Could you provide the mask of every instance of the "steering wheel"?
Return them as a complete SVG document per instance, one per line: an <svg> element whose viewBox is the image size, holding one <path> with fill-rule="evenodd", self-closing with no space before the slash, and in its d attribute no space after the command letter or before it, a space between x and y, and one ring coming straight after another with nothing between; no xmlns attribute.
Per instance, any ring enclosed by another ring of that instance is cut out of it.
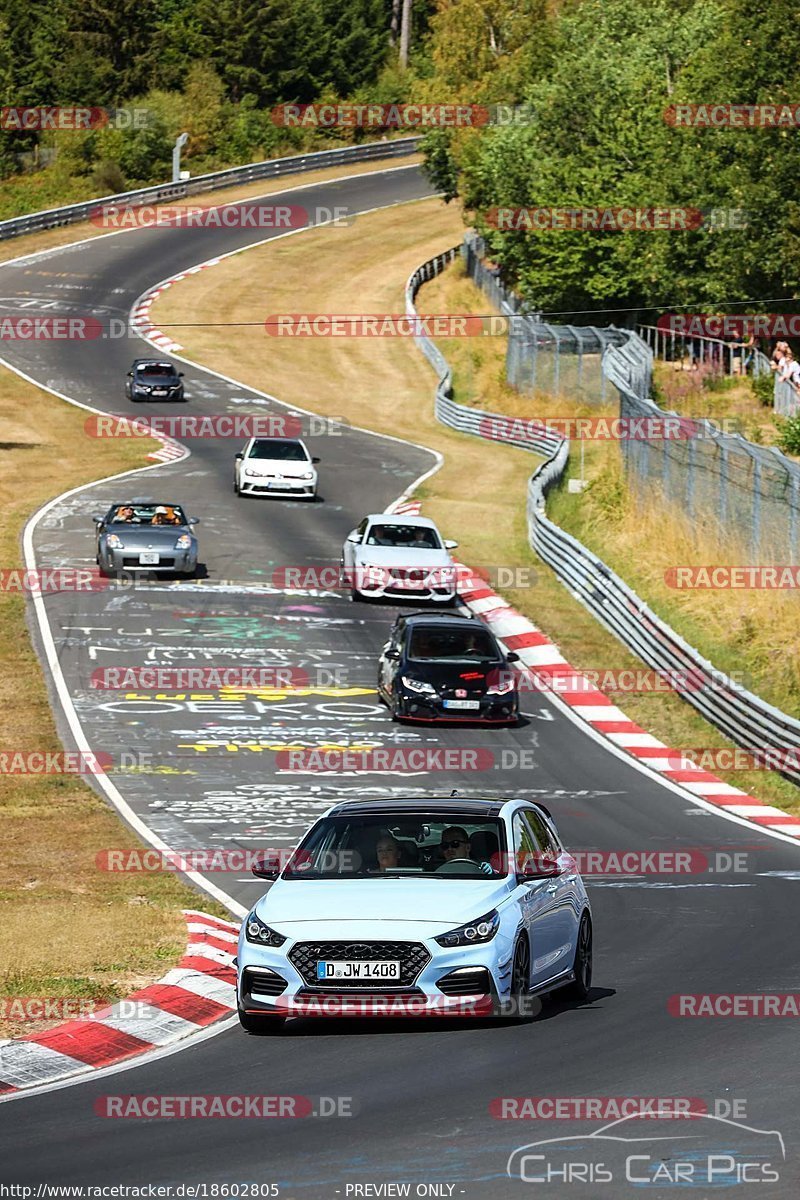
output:
<svg viewBox="0 0 800 1200"><path fill-rule="evenodd" d="M437 868L435 873L450 873L449 868L455 868L459 872L463 869L461 864L468 864L476 874L482 874L480 867L473 859L463 857L448 860L443 863Z"/></svg>

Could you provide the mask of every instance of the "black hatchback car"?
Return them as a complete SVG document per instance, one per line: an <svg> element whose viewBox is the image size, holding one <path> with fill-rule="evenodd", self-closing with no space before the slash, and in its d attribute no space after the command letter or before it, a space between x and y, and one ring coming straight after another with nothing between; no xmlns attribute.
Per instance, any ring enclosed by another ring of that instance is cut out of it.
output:
<svg viewBox="0 0 800 1200"><path fill-rule="evenodd" d="M514 723L518 720L518 675L510 666L520 658L516 653L504 651L490 630L477 619L454 614L425 612L398 616L380 658L378 677L379 698L389 707L394 720Z"/></svg>
<svg viewBox="0 0 800 1200"><path fill-rule="evenodd" d="M137 359L133 363L126 380L126 397L131 401L158 400L168 400L181 401L185 399L183 379L183 373L178 371L170 361L151 359Z"/></svg>

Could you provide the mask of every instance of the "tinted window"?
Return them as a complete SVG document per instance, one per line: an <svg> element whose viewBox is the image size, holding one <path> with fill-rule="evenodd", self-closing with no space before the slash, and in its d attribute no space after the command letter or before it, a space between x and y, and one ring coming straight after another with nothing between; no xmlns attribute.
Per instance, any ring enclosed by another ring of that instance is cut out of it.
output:
<svg viewBox="0 0 800 1200"><path fill-rule="evenodd" d="M429 528L410 525L386 524L376 524L371 525L366 541L366 545L377 546L435 550L443 548L435 530Z"/></svg>
<svg viewBox="0 0 800 1200"><path fill-rule="evenodd" d="M496 661L500 658L497 646L489 632L484 628L463 628L453 627L447 628L432 626L415 626L411 631L409 642L409 658L421 661Z"/></svg>
<svg viewBox="0 0 800 1200"><path fill-rule="evenodd" d="M284 461L308 461L308 457L302 446L296 441L273 439L260 439L254 442L247 457L258 459L270 459Z"/></svg>
<svg viewBox="0 0 800 1200"><path fill-rule="evenodd" d="M149 377L154 376L158 377L169 376L175 376L177 373L175 369L171 364L161 363L153 363L151 364L146 364L138 368L139 375Z"/></svg>
<svg viewBox="0 0 800 1200"><path fill-rule="evenodd" d="M437 876L443 880L455 878L489 878L504 874L505 844L502 822L494 818L476 820L474 815L462 818L456 813L449 817L385 813L380 816L339 816L322 819L309 833L295 852L283 874L284 879L419 877ZM438 870L447 862L448 853L453 860L445 873Z"/></svg>

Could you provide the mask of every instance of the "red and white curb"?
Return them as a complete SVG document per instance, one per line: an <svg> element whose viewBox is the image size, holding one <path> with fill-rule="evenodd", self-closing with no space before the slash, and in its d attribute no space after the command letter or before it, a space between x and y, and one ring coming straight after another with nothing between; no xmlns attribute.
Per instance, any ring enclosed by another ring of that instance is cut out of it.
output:
<svg viewBox="0 0 800 1200"><path fill-rule="evenodd" d="M218 263L221 259L215 258L166 279L139 297L131 313L131 324L134 331L160 349L168 353L176 353L182 350L183 346L152 324L150 310L154 300L175 283Z"/></svg>
<svg viewBox="0 0 800 1200"><path fill-rule="evenodd" d="M724 809L729 813L785 835L800 838L800 819L761 801L687 760L680 768L663 765L683 757L682 752L666 745L633 721L585 676L570 666L550 639L467 567L460 566L459 598L487 624L507 648L516 652L538 686L543 692L552 691L592 728L640 762L708 803Z"/></svg>
<svg viewBox="0 0 800 1200"><path fill-rule="evenodd" d="M134 993L131 997L96 1013L91 1019L70 1021L28 1038L0 1040L0 1095L64 1079L109 1066L196 1035L215 1022L229 1017L236 1008L235 970L232 963L238 936L238 925L194 910L186 910L188 942L185 954L177 966L156 983Z"/></svg>

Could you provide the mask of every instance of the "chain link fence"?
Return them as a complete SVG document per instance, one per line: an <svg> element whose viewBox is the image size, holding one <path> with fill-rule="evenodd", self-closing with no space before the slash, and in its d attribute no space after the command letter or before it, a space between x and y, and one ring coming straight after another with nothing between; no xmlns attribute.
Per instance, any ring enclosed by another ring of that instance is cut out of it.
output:
<svg viewBox="0 0 800 1200"><path fill-rule="evenodd" d="M629 484L649 497L657 486L668 500L700 526L732 544L758 562L771 561L794 564L798 561L800 526L800 467L775 448L756 445L738 434L724 432L708 419L682 419L673 411L665 412L652 401L653 349L633 330L550 325L524 307L497 279L497 271L484 263L484 240L471 233L466 235L462 250L469 276L504 314L515 318L510 322L506 368L507 382L524 393L539 390L585 401L605 400L608 384L617 389L622 419L674 417L678 436L667 438L628 437L620 443ZM758 363L758 371L770 369L767 359Z"/></svg>
<svg viewBox="0 0 800 1200"><path fill-rule="evenodd" d="M627 335L624 331L590 326L555 325L542 321L539 314L526 310L520 298L503 285L499 277L499 270L485 262L485 244L482 238L471 232L464 237L463 252L467 272L495 307L509 319L509 330L506 369L507 382L522 392L539 390L554 394L562 394L590 403L601 403L607 399L608 383L602 368L602 356L607 346L623 342Z"/></svg>

